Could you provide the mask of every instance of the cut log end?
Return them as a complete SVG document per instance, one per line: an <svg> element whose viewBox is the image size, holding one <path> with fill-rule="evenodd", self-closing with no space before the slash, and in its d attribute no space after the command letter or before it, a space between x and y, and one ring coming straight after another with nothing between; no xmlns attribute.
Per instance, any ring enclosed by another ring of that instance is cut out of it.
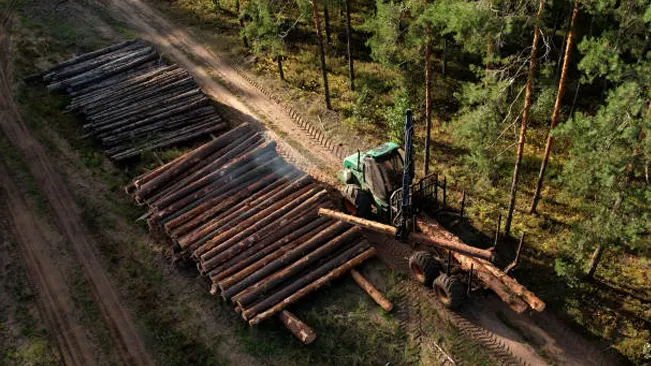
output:
<svg viewBox="0 0 651 366"><path fill-rule="evenodd" d="M317 337L317 333L310 327L291 313L288 311L284 310L279 313L278 317L285 327L299 340L304 344L308 345L314 342Z"/></svg>

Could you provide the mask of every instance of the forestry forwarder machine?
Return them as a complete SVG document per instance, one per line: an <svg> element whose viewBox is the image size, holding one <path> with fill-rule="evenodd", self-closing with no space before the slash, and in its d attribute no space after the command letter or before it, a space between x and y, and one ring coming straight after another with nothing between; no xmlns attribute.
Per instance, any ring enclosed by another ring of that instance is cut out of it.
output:
<svg viewBox="0 0 651 366"><path fill-rule="evenodd" d="M431 251L417 251L409 257L409 268L413 278L427 287L432 287L439 301L449 309L458 309L466 300L466 294L470 292L472 279L472 266L467 277L457 266L452 270L452 251L463 254L472 261L491 265L494 257L491 249L485 250L466 245L461 242L444 239L441 235L436 235L437 239L417 231L418 214L438 205L438 190L442 189L444 208L446 183L438 181L438 174L432 174L411 185L414 178L414 166L412 157L413 143L412 111L407 109L405 120L405 139L404 150L396 143L388 142L364 153L359 151L345 158L343 162L343 168L338 174L338 178L346 185L343 189L342 210L350 215L342 214L330 211L327 215L375 231L390 235L403 242L418 242L433 247ZM515 266L517 259L509 266Z"/></svg>

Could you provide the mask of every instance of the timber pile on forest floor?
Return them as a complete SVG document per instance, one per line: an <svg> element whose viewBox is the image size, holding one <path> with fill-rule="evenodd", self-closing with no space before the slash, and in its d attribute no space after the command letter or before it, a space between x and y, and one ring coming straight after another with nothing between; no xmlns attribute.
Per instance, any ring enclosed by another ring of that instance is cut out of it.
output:
<svg viewBox="0 0 651 366"><path fill-rule="evenodd" d="M48 85L48 90L69 93L72 98L66 110L85 116L85 138L95 138L101 143L104 154L117 161L135 157L146 151L188 142L226 129L226 125L187 71L176 65L165 65L151 43L138 39L124 42L80 56L60 64L42 74L43 79Z"/></svg>
<svg viewBox="0 0 651 366"><path fill-rule="evenodd" d="M307 175L288 164L276 152L274 142L267 142L245 124L237 127L171 162L135 179L126 189L136 201L149 207L149 223L151 230L163 230L171 239L173 248L179 257L192 258L202 274L212 281L212 294L221 293L223 298L232 302L235 308L251 326L283 311L288 306L330 281L347 273L356 266L374 255L375 251L362 236L361 229L327 218L318 217L318 209L334 207L332 199L324 187Z"/></svg>

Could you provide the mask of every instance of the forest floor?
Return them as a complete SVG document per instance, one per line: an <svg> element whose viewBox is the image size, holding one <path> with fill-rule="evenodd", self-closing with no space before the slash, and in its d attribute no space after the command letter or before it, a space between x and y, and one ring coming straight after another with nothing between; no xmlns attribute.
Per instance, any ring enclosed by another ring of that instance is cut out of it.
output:
<svg viewBox="0 0 651 366"><path fill-rule="evenodd" d="M312 350L304 348L270 326L257 331L241 325L234 313L201 290L204 286L192 275L170 268L160 250L142 228L132 224L136 209L121 196L121 186L139 168L114 167L88 146L74 140L79 134L73 118L62 116L57 107L65 101L23 84L15 88L27 126L17 131L13 124L6 124L1 147L11 178L1 181L12 208L5 222L44 229L31 231L29 235L58 236L58 241L8 235L8 243L44 243L40 259L77 260L57 267L48 283L37 285L39 298L46 297L49 290L73 294L60 299L56 309L63 309L64 319L49 318L46 306L40 305L43 322L58 344L73 344L87 360L100 360L103 365L121 361L128 363L194 364L302 364L308 361L318 364L405 364L409 363L440 364L441 356L433 347L442 344L456 359L472 364L491 364L481 344L460 334L451 315L429 300L424 290L413 288L397 265L392 272L374 262L363 269L397 302L397 315L379 313L349 279L303 302L297 310L298 315L319 331L320 339ZM55 8L53 1L28 6L15 33L18 77L70 56L70 46L84 52L127 37L140 36L157 44L170 58L189 69L206 92L221 104L227 117L264 124L325 175L332 175L341 160L293 122L285 111L239 74L218 49L205 47L198 39L139 0L120 1L104 0L104 6L71 0ZM608 346L576 333L551 314L517 316L490 295L478 294L462 315L465 320L478 323L490 330L488 341L506 345L496 347L530 364L613 364L617 362L602 350ZM70 11L80 12L85 20L73 23L78 29L55 19ZM12 338L16 349L25 351L25 340L2 328L0 339ZM26 203L19 200L31 186L20 181L32 182L36 197ZM109 296L98 296L92 276L98 276ZM115 301L117 315L105 314L103 301ZM54 198L46 185L56 184L55 188L69 193ZM26 256L28 277L38 275ZM62 335L52 323L74 330ZM3 357L32 357L23 351ZM34 298L19 298L15 301L33 304ZM58 201L71 211L56 211ZM50 226L38 225L38 220L50 220ZM59 346L59 356L67 360L65 350ZM109 350L123 348L116 356ZM48 356L53 346L46 342ZM65 232L70 225L82 225ZM69 272L79 266L83 271Z"/></svg>

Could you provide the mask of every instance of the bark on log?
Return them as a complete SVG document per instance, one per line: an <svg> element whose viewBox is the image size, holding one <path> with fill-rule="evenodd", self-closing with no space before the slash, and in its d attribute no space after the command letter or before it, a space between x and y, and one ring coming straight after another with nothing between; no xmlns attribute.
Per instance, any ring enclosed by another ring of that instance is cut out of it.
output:
<svg viewBox="0 0 651 366"><path fill-rule="evenodd" d="M474 271L482 280L486 286L492 289L508 304L518 304L515 298L521 298L529 307L541 313L545 307L545 303L534 294L491 263L480 258L472 258L464 254L452 252L455 258L464 270L469 271L471 267L474 267ZM417 225L425 232L436 233L436 235L444 235L448 239L455 242L462 243L461 239L441 227L434 219L425 217L425 219L417 219ZM491 277L481 276L483 272Z"/></svg>
<svg viewBox="0 0 651 366"><path fill-rule="evenodd" d="M224 291L223 296L227 299L229 299L258 281L272 273L280 268L283 262L286 263L296 259L311 251L338 235L349 229L350 226L346 223L338 222L314 236L299 246L291 250L269 263L259 270L249 275L236 284L232 285L228 290Z"/></svg>
<svg viewBox="0 0 651 366"><path fill-rule="evenodd" d="M216 229L221 233L225 233L232 228L238 225L242 222L252 217L255 219L261 218L265 216L274 209L269 210L269 207L273 207L277 202L308 185L312 184L312 179L307 175L289 185L277 194L268 198L264 201L247 210L236 217L232 216L227 217L218 222L213 223L220 229ZM200 256L214 247L206 244L196 249L193 255ZM215 239L215 244L219 239Z"/></svg>
<svg viewBox="0 0 651 366"><path fill-rule="evenodd" d="M95 58L102 55L110 53L133 44L137 42L143 41L139 39L132 39L91 52L83 54L58 64L49 69L43 71L43 76L57 71L66 67L74 65L79 63L85 61Z"/></svg>
<svg viewBox="0 0 651 366"><path fill-rule="evenodd" d="M259 324L262 321L285 309L288 306L294 303L311 292L315 291L330 281L343 275L361 263L375 255L375 248L369 248L361 254L350 260L343 265L332 271L308 285L297 291L269 309L257 315L252 319L248 321L251 326Z"/></svg>
<svg viewBox="0 0 651 366"><path fill-rule="evenodd" d="M354 269L350 271L351 275L354 280L373 300L387 312L389 312L393 309L393 305L389 299L388 299L378 290L360 273Z"/></svg>
<svg viewBox="0 0 651 366"><path fill-rule="evenodd" d="M201 256L201 265L204 272L209 270L222 263L223 258L216 255L230 248L240 240L258 230L263 228L297 206L309 206L319 201L326 195L326 191L321 188L314 188L280 207L271 206L274 210L260 219L249 223L248 228L230 237L224 234L214 240L209 241L206 245L215 245L212 249ZM277 206L284 202L281 201Z"/></svg>
<svg viewBox="0 0 651 366"><path fill-rule="evenodd" d="M362 241L348 248L342 252L327 260L322 264L302 276L298 277L293 281L251 307L247 309L243 308L242 316L246 320L252 319L258 314L278 304L283 300L297 292L332 271L336 270L361 254L367 252L369 248L368 242Z"/></svg>
<svg viewBox="0 0 651 366"><path fill-rule="evenodd" d="M276 181L235 206L217 216L210 221L198 227L184 236L178 239L178 241L182 248L188 248L194 251L193 248L204 243L210 238L215 235L220 228L218 223L223 220L231 222L225 218L236 218L246 210L254 205L253 202L262 197L269 197L274 195L290 184L291 179L297 176L291 173L290 174Z"/></svg>
<svg viewBox="0 0 651 366"><path fill-rule="evenodd" d="M310 265L317 261L330 255L343 246L362 236L360 227L353 227L312 251L304 251L300 258L291 255L283 256L274 262L269 264L270 267L283 268L283 269L271 274L249 287L245 295L236 295L232 300L244 308L247 307L270 291L276 288L282 283L304 271Z"/></svg>
<svg viewBox="0 0 651 366"><path fill-rule="evenodd" d="M290 224L279 229L279 231L269 236L255 245L214 269L208 274L213 282L219 281L237 272L255 262L263 257L315 228L323 227L330 220L326 218L318 218L316 212L307 214Z"/></svg>
<svg viewBox="0 0 651 366"><path fill-rule="evenodd" d="M316 332L310 327L299 319L293 314L285 310L279 313L278 318L283 324L296 338L300 340L303 344L308 345L315 341L317 337Z"/></svg>
<svg viewBox="0 0 651 366"><path fill-rule="evenodd" d="M413 232L408 235L409 240L436 247L446 249L484 259L488 260L492 260L493 254L490 250L486 250L470 246L463 243L456 242L440 236L431 236ZM395 237L397 230L395 227L364 219L358 217L327 209L320 209L318 213L322 216L328 217L375 231L386 235Z"/></svg>
<svg viewBox="0 0 651 366"><path fill-rule="evenodd" d="M251 253L245 252L219 267L216 268L209 273L209 277L213 282L217 282L221 291L223 292L241 280L287 252L305 242L315 235L335 224L329 218L317 218L306 216L310 221L302 222L298 228L270 245L264 246L260 250L250 249Z"/></svg>

